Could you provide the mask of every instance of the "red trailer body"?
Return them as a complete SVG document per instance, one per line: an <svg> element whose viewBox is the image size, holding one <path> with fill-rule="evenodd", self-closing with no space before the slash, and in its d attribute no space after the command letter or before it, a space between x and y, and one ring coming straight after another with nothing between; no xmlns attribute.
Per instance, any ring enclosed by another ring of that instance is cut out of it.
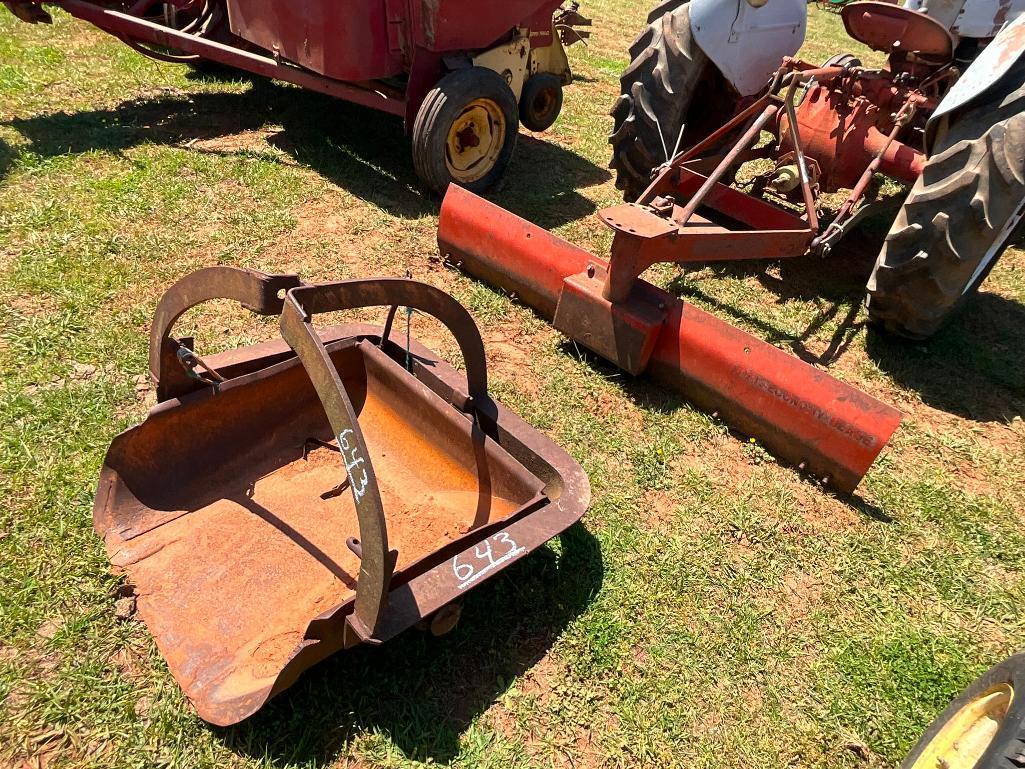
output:
<svg viewBox="0 0 1025 769"><path fill-rule="evenodd" d="M588 37L590 21L578 14L576 2L560 9L560 0L147 0L45 0L111 34L143 54L162 61L198 65L211 62L287 82L403 117L412 142L414 168L431 189L442 194L452 181L480 193L499 180L512 156L520 123L534 131L545 131L557 118L562 106L562 88L573 80L564 46ZM40 0L0 0L22 19L32 23L51 21Z"/></svg>
<svg viewBox="0 0 1025 769"><path fill-rule="evenodd" d="M516 27L530 29L531 47L543 47L552 43L552 17L561 0L513 0L501 3L488 3L477 0L437 0L433 3L410 0L304 0L298 3L287 0L227 0L231 31L243 39L317 73L337 80L362 81L401 76L417 61L416 51L449 54L485 50L511 37Z"/></svg>
<svg viewBox="0 0 1025 769"><path fill-rule="evenodd" d="M401 49L389 41L388 6L397 4L383 0L305 0L301 3L278 0L227 0L228 14L232 33L260 47L319 74L339 80L362 81L389 77L400 74L403 69Z"/></svg>

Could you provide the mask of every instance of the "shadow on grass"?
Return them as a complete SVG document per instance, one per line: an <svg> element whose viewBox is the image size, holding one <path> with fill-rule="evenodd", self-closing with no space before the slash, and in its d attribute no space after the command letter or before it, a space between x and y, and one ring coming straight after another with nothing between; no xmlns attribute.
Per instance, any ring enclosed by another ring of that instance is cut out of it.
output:
<svg viewBox="0 0 1025 769"><path fill-rule="evenodd" d="M345 753L354 736L383 732L409 759L446 763L458 756L460 738L472 722L509 688L514 679L540 661L564 628L588 606L602 584L603 568L599 543L579 522L561 535L557 549L541 548L467 595L460 624L454 632L439 639L413 629L377 648L361 647L341 653L307 672L299 682L241 725L215 731L230 750L275 764L329 764Z"/></svg>
<svg viewBox="0 0 1025 769"><path fill-rule="evenodd" d="M902 196L894 196L881 203L876 215L853 230L827 258L809 255L779 260L758 260L725 262L695 263L694 268L709 268L716 277L754 278L780 301L816 302L820 310L804 330L795 335L777 327L745 309L720 302L702 293L699 283L688 282L684 277L674 280L668 289L681 297L691 296L699 298L724 317L732 316L760 330L762 337L771 343L787 347L803 361L827 367L843 355L866 324L859 316L865 293L865 286L889 226L902 201ZM836 327L823 352L814 352L808 345L829 324Z"/></svg>
<svg viewBox="0 0 1025 769"><path fill-rule="evenodd" d="M250 131L266 132L267 142L338 186L400 217L416 217L437 212L440 201L423 189L413 171L409 143L400 118L314 93L260 79L251 79L251 88L243 93L212 93L176 94L126 101L112 108L40 115L6 122L28 140L27 150L44 158L99 150L117 153L146 142L188 146L200 151L226 155L251 152L229 138ZM608 171L557 145L521 133L508 175L491 197L503 205L550 228L592 213L595 206L575 190L604 182L609 176ZM16 158L17 150L0 140L0 173L6 175Z"/></svg>
<svg viewBox="0 0 1025 769"><path fill-rule="evenodd" d="M978 422L1007 422L1016 417L1025 417L1025 305L1001 296L983 291L969 299L940 332L925 342L911 342L871 329L867 339L867 351L872 360L901 384L918 392L925 403L935 408Z"/></svg>

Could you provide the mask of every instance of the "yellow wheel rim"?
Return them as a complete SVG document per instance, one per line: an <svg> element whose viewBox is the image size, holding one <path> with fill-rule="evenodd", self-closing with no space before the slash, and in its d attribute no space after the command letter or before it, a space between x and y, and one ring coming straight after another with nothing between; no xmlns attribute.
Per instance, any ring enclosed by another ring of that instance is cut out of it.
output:
<svg viewBox="0 0 1025 769"><path fill-rule="evenodd" d="M1010 707L1014 694L1013 688L1008 684L1000 684L966 704L943 726L914 763L912 769L973 769L991 743Z"/></svg>
<svg viewBox="0 0 1025 769"><path fill-rule="evenodd" d="M497 103L487 98L479 98L469 102L449 128L446 144L446 165L452 179L460 183L471 183L483 177L494 167L505 141L507 125L503 112Z"/></svg>

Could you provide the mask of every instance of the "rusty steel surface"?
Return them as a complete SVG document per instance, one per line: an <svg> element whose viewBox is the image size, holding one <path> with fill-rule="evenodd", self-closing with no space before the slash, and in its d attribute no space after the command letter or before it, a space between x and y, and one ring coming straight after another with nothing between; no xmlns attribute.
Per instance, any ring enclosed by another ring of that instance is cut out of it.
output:
<svg viewBox="0 0 1025 769"><path fill-rule="evenodd" d="M662 163L637 201L601 210L598 217L615 232L602 296L613 302L625 302L635 279L652 265L662 262L686 263L740 259L775 259L801 256L812 250L826 256L859 215L873 178L878 172L910 184L921 174L925 163L921 130L947 84L957 73L946 63L931 64L893 54L887 69L869 70L854 63L814 66L796 59L785 59L765 94L749 104L709 136ZM821 229L817 209L820 193L848 189L850 193L827 228ZM774 159L774 168L750 181L750 191L740 191L733 182L741 166L754 159ZM775 134L774 144L755 146L766 129ZM871 12L879 4L869 1L856 4Z"/></svg>
<svg viewBox="0 0 1025 769"><path fill-rule="evenodd" d="M887 78L865 79L856 78L858 95L853 95L852 83L848 81L818 84L810 88L795 112L804 154L817 164L819 186L823 191L832 192L842 188L853 188L869 165L875 163L879 171L899 181L912 184L921 173L925 162L925 153L918 147L899 141L893 131L895 127L903 129L892 116L898 115L907 103L928 104L921 95L895 85ZM784 115L779 128L781 136L780 153L792 152L794 145L786 133L791 119Z"/></svg>
<svg viewBox="0 0 1025 769"><path fill-rule="evenodd" d="M349 616L349 625L362 642L372 642L383 611L397 553L388 548L387 528L380 492L366 442L340 375L312 325L312 314L384 305L396 307L400 304L424 312L441 320L456 338L464 358L470 401L467 411L487 399L487 377L483 343L471 316L458 302L434 287L408 280L380 279L297 287L289 291L281 315L281 335L296 352L317 391L336 438L358 516L361 568L354 612ZM389 315L388 328L394 315Z"/></svg>
<svg viewBox="0 0 1025 769"><path fill-rule="evenodd" d="M784 100L771 92L755 102L712 135L664 165L635 204L628 203L599 211L599 218L615 232L601 296L613 302L626 301L636 280L648 267L661 262L686 263L696 261L793 257L805 253L817 230L813 205L809 206L806 220L752 195L741 192L720 181L759 137L763 129L785 106L790 107L798 80L793 80ZM743 133L718 160L707 176L699 172L697 156L723 136L743 126ZM802 154L798 151L804 197L812 204L812 193Z"/></svg>
<svg viewBox="0 0 1025 769"><path fill-rule="evenodd" d="M196 55L208 60L286 82L397 115L406 115L406 106L402 94L384 86L364 87L360 84L340 81L289 65L273 58L192 34L178 31L142 18L108 8L87 0L58 0L54 3L74 16L93 24L102 30L117 37Z"/></svg>
<svg viewBox="0 0 1025 769"><path fill-rule="evenodd" d="M114 36L137 51L158 60L178 62L209 60L404 117L409 128L429 90L445 75L445 57L464 56L492 48L511 38L516 29L524 30L534 49L554 44L554 16L562 0L513 0L503 3L445 0L420 3L403 0L349 0L343 3L314 0L208 0L203 4L204 23L182 23L178 29L152 13L158 0L139 0L135 3L112 0L46 0ZM27 21L49 21L40 0L11 4L10 8ZM575 33L563 23L563 36L580 39L582 33ZM181 14L197 3L172 3ZM587 21L577 15L561 15L565 19Z"/></svg>
<svg viewBox="0 0 1025 769"><path fill-rule="evenodd" d="M94 527L103 537L112 563L136 589L138 609L179 684L204 719L223 726L244 719L312 664L359 642L383 642L448 604L578 520L590 500L586 476L566 453L488 396L480 337L465 311L437 289L409 281L356 281L349 283L294 287L285 299L281 325L294 350L280 340L204 358L225 379L214 386L189 377L176 395L160 402L141 423L114 439L102 467L94 509ZM407 301L425 312L436 311L456 335L472 372L469 379L413 340L408 351L374 327L352 325L313 330L313 312ZM218 268L210 288L187 278L159 305L167 311L153 340L157 372L170 325L191 300L227 296L251 302L253 310L272 312L281 299L267 288L296 278Z"/></svg>
<svg viewBox="0 0 1025 769"><path fill-rule="evenodd" d="M948 29L941 23L932 17L884 0L860 0L844 6L840 13L846 30L852 38L876 50L891 54L903 54L912 53L944 63L953 58L954 40Z"/></svg>
<svg viewBox="0 0 1025 769"><path fill-rule="evenodd" d="M640 279L635 279L625 300L613 303L602 294L609 263L458 187L451 186L442 205L438 238L442 256L473 276L491 282L523 299L568 335L633 373L649 372L704 409L718 413L728 424L758 439L778 458L797 466L842 492L853 492L902 419L899 411Z"/></svg>
<svg viewBox="0 0 1025 769"><path fill-rule="evenodd" d="M150 376L156 387L157 401L164 401L192 391L195 380L179 363L178 353L183 343L170 337L173 325L188 308L213 299L230 299L238 302L253 312L262 315L279 315L283 306L283 298L279 296L279 292L301 285L298 276L290 274L270 275L256 271L225 267L212 267L196 271L177 282L173 291L166 292L158 304L151 327L149 346Z"/></svg>
<svg viewBox="0 0 1025 769"><path fill-rule="evenodd" d="M781 258L798 256L806 252L814 233L801 219L721 184L712 199L721 204L744 198L739 205L718 209L732 212L738 224L743 225L746 218L757 218L768 207L776 220L775 226L756 229L728 228L695 214L690 215L685 226L672 226L674 221L635 204L625 204L601 211L599 215L602 221L615 230L604 294L610 300L621 301L629 295L633 281L652 265L667 262L681 263L762 258ZM684 170L681 185L670 189L685 188L689 171Z"/></svg>

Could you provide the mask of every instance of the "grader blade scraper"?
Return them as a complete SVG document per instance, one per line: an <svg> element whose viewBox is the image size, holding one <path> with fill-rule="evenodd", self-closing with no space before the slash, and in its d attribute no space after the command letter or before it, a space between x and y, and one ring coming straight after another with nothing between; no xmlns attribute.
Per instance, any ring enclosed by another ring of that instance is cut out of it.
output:
<svg viewBox="0 0 1025 769"><path fill-rule="evenodd" d="M775 456L812 474L826 485L846 493L852 493L902 420L899 411L639 278L642 270L659 259L638 258L636 246L650 242L651 232L631 238L606 261L465 190L452 185L442 205L438 239L442 256L473 276L513 293L571 338L635 376L648 371L700 407L721 416L728 424L763 443ZM687 251L687 239L708 250L744 249L746 237L775 242L788 237L809 238L807 224L769 207L752 211L743 232L731 232L696 215L690 217L692 230L674 234L675 249ZM617 231L633 234L656 223L668 231L670 225L640 207L626 206L602 212L603 217L614 211ZM715 194L730 194L720 187Z"/></svg>

